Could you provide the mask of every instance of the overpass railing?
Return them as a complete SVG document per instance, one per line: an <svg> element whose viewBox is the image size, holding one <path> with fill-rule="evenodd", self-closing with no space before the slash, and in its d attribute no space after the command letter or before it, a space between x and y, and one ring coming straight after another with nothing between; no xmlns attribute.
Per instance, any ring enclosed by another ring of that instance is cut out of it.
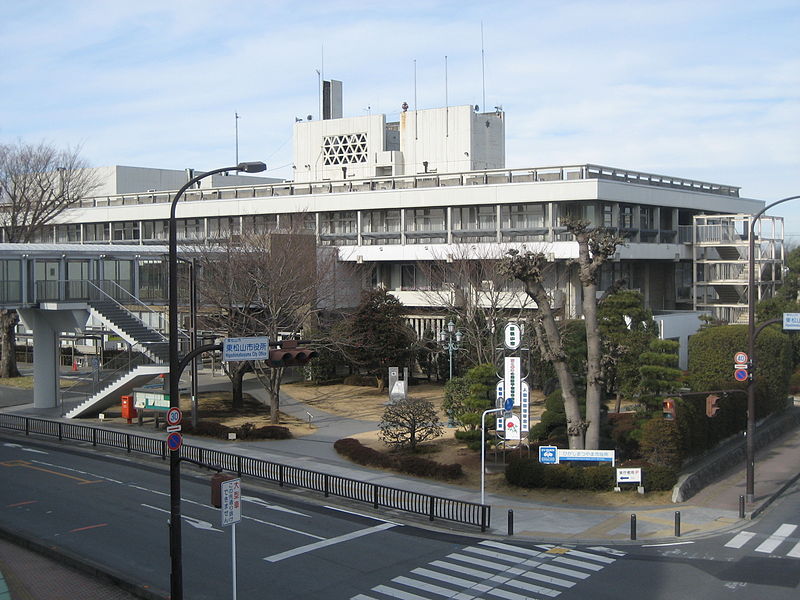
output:
<svg viewBox="0 0 800 600"><path fill-rule="evenodd" d="M482 532L490 527L491 507L487 505L448 498L353 479L199 446L183 444L180 450L180 457L211 465L217 465L240 476L246 476L277 484L282 487L289 486L321 492L326 497L332 496L372 505L374 509L387 508L425 516L431 521L441 519L467 525L480 527ZM51 420L0 413L0 430L10 430L30 435L39 435L64 440L81 442L159 457L166 459L169 451L165 440L113 430Z"/></svg>

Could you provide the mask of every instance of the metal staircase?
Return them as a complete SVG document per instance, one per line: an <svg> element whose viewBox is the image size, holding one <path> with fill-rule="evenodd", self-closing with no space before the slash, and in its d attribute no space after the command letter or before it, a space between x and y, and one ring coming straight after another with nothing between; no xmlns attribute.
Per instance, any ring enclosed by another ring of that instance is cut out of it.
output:
<svg viewBox="0 0 800 600"><path fill-rule="evenodd" d="M149 364L140 364L117 371L107 379L103 388L65 414L68 419L97 413L120 402L120 396L130 394L135 387L140 387L158 376L169 372L169 344L167 338L157 330L149 327L132 313L117 299L121 293L119 289L105 290L100 286L94 286L92 297L87 302L90 314L105 327L115 332L135 350L139 351L153 362ZM127 301L139 303L132 295Z"/></svg>

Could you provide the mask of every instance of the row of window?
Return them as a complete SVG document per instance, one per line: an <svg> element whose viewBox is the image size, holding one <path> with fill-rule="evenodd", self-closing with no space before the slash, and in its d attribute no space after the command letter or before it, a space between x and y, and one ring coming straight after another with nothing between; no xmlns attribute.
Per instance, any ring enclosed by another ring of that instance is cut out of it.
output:
<svg viewBox="0 0 800 600"><path fill-rule="evenodd" d="M407 244L446 243L450 234L453 242L485 242L500 241L545 241L553 228L558 229L566 218L587 220L594 225L618 230L630 236L638 234L638 241L671 241L679 221L692 218L688 211L683 211L679 220L677 209L601 202L574 202L570 203L540 203L420 208L322 212L316 215L310 213L188 218L176 220L178 239L189 240L225 238L245 232L265 233L279 229L301 229L319 233L323 244L356 245L360 234L362 245L400 244L402 234ZM168 239L168 220L57 225L55 229L55 242L107 242L164 241ZM45 230L40 241L52 241Z"/></svg>

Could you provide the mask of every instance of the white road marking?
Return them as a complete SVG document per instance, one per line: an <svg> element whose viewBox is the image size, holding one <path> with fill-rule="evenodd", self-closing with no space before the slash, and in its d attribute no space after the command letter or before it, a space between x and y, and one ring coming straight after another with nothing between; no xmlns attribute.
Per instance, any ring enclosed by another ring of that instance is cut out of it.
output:
<svg viewBox="0 0 800 600"><path fill-rule="evenodd" d="M623 552L618 550L605 547L601 546L594 546L587 549L602 552L609 554L613 556L624 557L626 554Z"/></svg>
<svg viewBox="0 0 800 600"><path fill-rule="evenodd" d="M120 484L123 482L105 476L73 468L38 460L31 460L31 464L37 464L59 469L70 472L77 473L81 475Z"/></svg>
<svg viewBox="0 0 800 600"><path fill-rule="evenodd" d="M787 524L782 524L777 530L755 549L755 552L770 553L776 549L797 527L797 525Z"/></svg>
<svg viewBox="0 0 800 600"><path fill-rule="evenodd" d="M589 578L590 574L569 569L545 563L540 566L539 569L579 579L584 579Z"/></svg>
<svg viewBox="0 0 800 600"><path fill-rule="evenodd" d="M568 588L573 587L576 583L547 575L540 574L534 571L529 571L522 574L523 577L539 581L550 584Z"/></svg>
<svg viewBox="0 0 800 600"><path fill-rule="evenodd" d="M499 542L491 541L481 541L479 545L492 547L533 557L541 557L544 553L541 551L532 550L511 545Z"/></svg>
<svg viewBox="0 0 800 600"><path fill-rule="evenodd" d="M602 566L573 559L567 558L564 556L559 556L555 558L554 557L553 562L556 562L570 566L587 569L593 571L598 571L602 569Z"/></svg>
<svg viewBox="0 0 800 600"><path fill-rule="evenodd" d="M453 597L458 592L427 582L421 581L404 576L399 576L392 579L392 582L416 589L417 589L423 592L429 592L449 598Z"/></svg>
<svg viewBox="0 0 800 600"><path fill-rule="evenodd" d="M740 548L754 537L757 533L745 531L739 533L727 543L723 546L726 547L733 548L737 549Z"/></svg>
<svg viewBox="0 0 800 600"><path fill-rule="evenodd" d="M583 558L600 562L605 564L609 564L614 563L616 559L608 557L576 550L570 550L568 554L570 557L574 556L579 558Z"/></svg>
<svg viewBox="0 0 800 600"><path fill-rule="evenodd" d="M47 455L49 453L44 451L25 447L19 444L13 443L3 443L4 446L13 448L17 448L23 451L34 453Z"/></svg>
<svg viewBox="0 0 800 600"><path fill-rule="evenodd" d="M506 585L527 591L533 593L541 594L550 597L556 597L562 592L545 587L516 580L508 580Z"/></svg>
<svg viewBox="0 0 800 600"><path fill-rule="evenodd" d="M288 551L262 558L270 562L277 562L292 557L307 553L317 549L337 544L385 530L397 526L389 523L385 523L374 527L356 531L340 536L324 540L296 548Z"/></svg>
<svg viewBox="0 0 800 600"><path fill-rule="evenodd" d="M481 579L488 579L493 575L492 573L478 570L452 563L437 560L429 563L429 565L450 570Z"/></svg>
<svg viewBox="0 0 800 600"><path fill-rule="evenodd" d="M401 526L401 524L377 517L373 515L369 515L357 512L351 510L347 510L339 507L329 505L325 505L324 508L344 513L369 519L386 523L391 523L397 526Z"/></svg>
<svg viewBox="0 0 800 600"><path fill-rule="evenodd" d="M374 592L375 591L400 600L430 600L418 595L393 588L384 585L380 585L373 588Z"/></svg>
<svg viewBox="0 0 800 600"><path fill-rule="evenodd" d="M681 542L676 542L657 544L643 544L642 547L667 547L685 545L689 545L695 543L692 541L685 541Z"/></svg>
<svg viewBox="0 0 800 600"><path fill-rule="evenodd" d="M190 525L196 528L211 531L222 532L222 530L214 527L211 523L185 515L180 516ZM162 508L153 506L146 504L141 504L141 506L169 514L171 512Z"/></svg>
<svg viewBox="0 0 800 600"><path fill-rule="evenodd" d="M270 503L257 497L245 496L243 494L242 498L244 501L252 503L267 509L310 518L310 515L299 512L294 510Z"/></svg>
<svg viewBox="0 0 800 600"><path fill-rule="evenodd" d="M411 573L437 580L442 582L460 586L464 588L468 588L478 582L476 582L434 571L421 567L412 570ZM437 566L440 568L446 568L443 564L435 565L431 562L430 566Z"/></svg>
<svg viewBox="0 0 800 600"><path fill-rule="evenodd" d="M800 558L800 542L798 542L787 554L788 557L799 558Z"/></svg>

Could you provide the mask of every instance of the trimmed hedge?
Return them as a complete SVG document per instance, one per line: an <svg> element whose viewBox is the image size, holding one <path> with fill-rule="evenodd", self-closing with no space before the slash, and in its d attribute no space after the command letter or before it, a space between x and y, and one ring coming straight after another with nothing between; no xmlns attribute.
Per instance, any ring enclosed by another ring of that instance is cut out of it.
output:
<svg viewBox="0 0 800 600"><path fill-rule="evenodd" d="M228 433L235 433L238 440L288 439L292 438L291 431L286 427L275 425L269 425L260 427L256 427L251 423L245 423L238 427L230 427L217 422L206 422L200 421L196 427L192 427L191 423L184 423L182 426L185 433L221 439L228 439Z"/></svg>
<svg viewBox="0 0 800 600"><path fill-rule="evenodd" d="M609 491L616 486L615 468L607 464L596 466L585 466L574 464L545 465L540 463L535 459L515 457L508 464L505 471L506 480L509 484L525 488L578 489L594 491ZM643 470L643 484L647 491L671 490L677 481L677 472L671 468L641 463L637 465L624 465L628 466L641 466Z"/></svg>
<svg viewBox="0 0 800 600"><path fill-rule="evenodd" d="M461 465L457 463L449 464L443 464L412 454L395 455L382 452L363 445L360 441L353 438L344 438L334 442L334 449L340 454L361 465L392 469L417 476L448 480L458 479L464 475Z"/></svg>

